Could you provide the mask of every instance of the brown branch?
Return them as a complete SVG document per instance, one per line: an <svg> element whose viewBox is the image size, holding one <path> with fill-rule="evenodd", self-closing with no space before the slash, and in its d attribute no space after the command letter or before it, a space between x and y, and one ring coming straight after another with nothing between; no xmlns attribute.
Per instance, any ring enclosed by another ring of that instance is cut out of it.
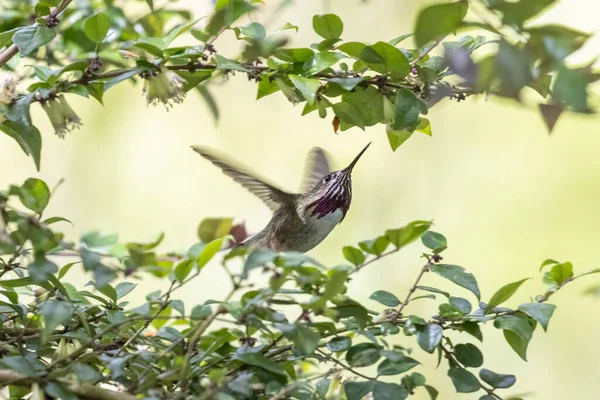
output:
<svg viewBox="0 0 600 400"><path fill-rule="evenodd" d="M68 390L69 390L82 399L97 400L134 400L138 397L125 393L105 389L89 384L84 383L80 384L74 383L66 379L58 379L59 382L67 386ZM12 370L0 370L0 387L11 385L29 387L32 383L37 382L36 378L31 378Z"/></svg>
<svg viewBox="0 0 600 400"><path fill-rule="evenodd" d="M411 287L403 303L399 307L397 313L398 317L402 316L401 315L403 310L410 301L411 298L424 274L429 271L429 269L433 264L433 260L431 256L427 256L427 262L422 268L414 283Z"/></svg>

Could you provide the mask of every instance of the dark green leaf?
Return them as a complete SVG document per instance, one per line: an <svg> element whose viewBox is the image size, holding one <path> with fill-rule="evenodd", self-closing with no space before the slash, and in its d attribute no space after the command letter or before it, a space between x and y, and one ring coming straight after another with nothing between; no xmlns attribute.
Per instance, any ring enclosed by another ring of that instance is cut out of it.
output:
<svg viewBox="0 0 600 400"><path fill-rule="evenodd" d="M50 382L44 387L44 391L52 398L64 400L79 400L79 397L72 392L67 386L61 383L55 382Z"/></svg>
<svg viewBox="0 0 600 400"><path fill-rule="evenodd" d="M486 369L481 369L479 375L482 380L493 388L495 389L498 388L504 389L509 388L515 384L516 380L515 375L502 374L498 374L490 370Z"/></svg>
<svg viewBox="0 0 600 400"><path fill-rule="evenodd" d="M74 224L69 220L65 218L61 217L50 217L41 222L47 226L58 222L67 222L73 226L74 228Z"/></svg>
<svg viewBox="0 0 600 400"><path fill-rule="evenodd" d="M399 359L395 360L387 359L383 361L378 365L377 374L380 375L395 375L400 374L409 370L420 364L420 363L412 358L402 355Z"/></svg>
<svg viewBox="0 0 600 400"><path fill-rule="evenodd" d="M12 37L14 44L19 48L21 57L25 57L29 55L40 47L47 44L56 36L56 30L45 26L30 26L19 29Z"/></svg>
<svg viewBox="0 0 600 400"><path fill-rule="evenodd" d="M470 291L475 294L478 299L480 299L480 292L475 277L471 274L466 272L464 268L456 265L442 264L430 266L431 271L452 282Z"/></svg>
<svg viewBox="0 0 600 400"><path fill-rule="evenodd" d="M547 331L549 321L556 307L556 306L551 304L545 303L527 303L519 305L518 309L536 320L543 327L544 331Z"/></svg>
<svg viewBox="0 0 600 400"><path fill-rule="evenodd" d="M153 0L145 0L149 8L150 8L153 12L154 8Z"/></svg>
<svg viewBox="0 0 600 400"><path fill-rule="evenodd" d="M460 393L469 393L474 392L480 389L480 384L476 376L464 369L460 368L450 368L448 371L448 375L451 379L457 392Z"/></svg>
<svg viewBox="0 0 600 400"><path fill-rule="evenodd" d="M503 15L503 24L512 25L519 27L529 19L534 17L555 2L555 0L520 0L515 2L501 1L493 1L490 8L500 11Z"/></svg>
<svg viewBox="0 0 600 400"><path fill-rule="evenodd" d="M501 288L493 295L485 309L486 314L487 313L496 307L508 300L518 289L524 282L531 278L526 278L519 281L516 281L506 285Z"/></svg>
<svg viewBox="0 0 600 400"><path fill-rule="evenodd" d="M560 117L564 111L564 106L555 104L538 104L540 112L545 123L549 134L553 131L555 125Z"/></svg>
<svg viewBox="0 0 600 400"><path fill-rule="evenodd" d="M72 305L65 301L61 301L50 299L41 304L40 313L42 315L44 323L44 328L43 332L45 337L47 337L60 325L66 325L71 319L74 310Z"/></svg>
<svg viewBox="0 0 600 400"><path fill-rule="evenodd" d="M437 324L428 324L426 327L422 328L417 331L417 342L421 348L429 353L433 353L433 352L438 346L442 339L443 331L441 326Z"/></svg>
<svg viewBox="0 0 600 400"><path fill-rule="evenodd" d="M408 393L406 389L402 386L394 383L376 382L373 391L373 400L403 400L408 397Z"/></svg>
<svg viewBox="0 0 600 400"><path fill-rule="evenodd" d="M212 315L212 310L210 306L208 305L198 305L193 308L191 312L191 319L194 320L202 320L207 318Z"/></svg>
<svg viewBox="0 0 600 400"><path fill-rule="evenodd" d="M524 339L512 331L508 330L504 330L503 333L505 338L507 342L516 353L525 361L527 361L527 357L526 354L529 342L529 341Z"/></svg>
<svg viewBox="0 0 600 400"><path fill-rule="evenodd" d="M393 125L393 129L398 131L406 129L410 131L415 129L418 123L420 114L427 114L427 107L423 101L416 97L416 96L411 90L401 88L396 91L396 107Z"/></svg>
<svg viewBox="0 0 600 400"><path fill-rule="evenodd" d="M329 350L333 352L340 352L347 351L351 346L352 341L349 337L345 336L339 336L341 337L336 337L330 340L326 345Z"/></svg>
<svg viewBox="0 0 600 400"><path fill-rule="evenodd" d="M125 296L133 290L133 289L138 285L133 283L127 282L121 282L116 285L115 289L116 293L116 298L119 300Z"/></svg>
<svg viewBox="0 0 600 400"><path fill-rule="evenodd" d="M41 214L48 204L50 197L50 191L46 183L38 179L32 178L28 178L20 188L18 195L22 204L29 209L39 214Z"/></svg>
<svg viewBox="0 0 600 400"><path fill-rule="evenodd" d="M344 391L346 396L348 400L360 400L374 389L375 383L374 381L360 381L356 382L350 381L345 383L344 384Z"/></svg>
<svg viewBox="0 0 600 400"><path fill-rule="evenodd" d="M36 92L35 91L21 98L14 104L4 114L6 121L0 125L0 129L15 140L26 154L32 156L38 172L40 168L41 148L41 136L39 131L36 127L32 125L30 114L30 105L34 98Z"/></svg>
<svg viewBox="0 0 600 400"><path fill-rule="evenodd" d="M474 321L465 321L462 323L462 327L464 331L470 334L482 342L483 338L482 333L480 327L478 323Z"/></svg>
<svg viewBox="0 0 600 400"><path fill-rule="evenodd" d="M299 324L283 324L278 326L285 336L294 343L294 349L298 351L305 356L309 356L313 354L319 343L320 335L315 331L306 326Z"/></svg>
<svg viewBox="0 0 600 400"><path fill-rule="evenodd" d="M84 31L86 36L92 41L96 43L101 43L104 39L109 31L110 25L110 20L108 16L101 12L90 17L85 21L84 26Z"/></svg>
<svg viewBox="0 0 600 400"><path fill-rule="evenodd" d="M369 298L389 307L395 307L401 304L400 300L396 296L391 293L382 290L378 290L372 294Z"/></svg>
<svg viewBox="0 0 600 400"><path fill-rule="evenodd" d="M446 4L437 4L424 8L417 17L416 25L414 30L415 36L415 42L418 47L422 47L431 41L436 40L443 36L455 31L460 27L462 20L466 14L468 7L467 2L461 1L458 1Z"/></svg>
<svg viewBox="0 0 600 400"><path fill-rule="evenodd" d="M243 363L258 367L259 367L275 374L280 375L285 377L286 375L282 367L273 361L269 358L259 353L253 352L248 352L246 353L239 353L235 354L235 358L243 362Z"/></svg>
<svg viewBox="0 0 600 400"><path fill-rule="evenodd" d="M533 332L535 328L535 322L534 322L524 314L520 313L515 314L498 316L494 321L494 326L499 329L502 329L512 331L520 337L528 341L531 339Z"/></svg>
<svg viewBox="0 0 600 400"><path fill-rule="evenodd" d="M418 289L434 293L436 293L444 295L444 296L449 298L450 296L451 295L447 292L440 289L435 288L426 286L417 286L416 289Z"/></svg>
<svg viewBox="0 0 600 400"><path fill-rule="evenodd" d="M380 353L381 347L373 343L363 343L352 346L347 352L346 355L346 360L351 367L364 367L372 365L376 363L381 357Z"/></svg>
<svg viewBox="0 0 600 400"><path fill-rule="evenodd" d="M432 400L436 400L438 396L439 392L433 387L429 385L425 385L425 389L426 389L431 399Z"/></svg>
<svg viewBox="0 0 600 400"><path fill-rule="evenodd" d="M447 241L445 237L441 234L436 232L431 231L427 231L421 238L422 241L425 246L433 250L438 248L447 246Z"/></svg>
<svg viewBox="0 0 600 400"><path fill-rule="evenodd" d="M531 71L530 61L528 53L510 44L503 39L500 44L498 52L495 59L495 65L496 71L500 79L501 89L502 94L509 97L518 98L522 88L529 84L533 79Z"/></svg>
<svg viewBox="0 0 600 400"><path fill-rule="evenodd" d="M214 55L217 66L217 70L235 70L239 71L248 72L248 69L242 66L239 62L232 60L226 58L218 54Z"/></svg>
<svg viewBox="0 0 600 400"><path fill-rule="evenodd" d="M343 31L343 23L337 15L333 14L326 14L322 15L315 15L313 18L313 29L317 34L325 39L336 39L340 37Z"/></svg>
<svg viewBox="0 0 600 400"><path fill-rule="evenodd" d="M364 47L360 54L360 59L368 66L375 71L388 75L395 79L400 79L405 77L410 71L410 65L408 60L406 57L400 50L389 44L384 42L378 42L373 45Z"/></svg>
<svg viewBox="0 0 600 400"><path fill-rule="evenodd" d="M566 106L570 107L578 112L585 112L589 111L587 89L587 80L582 70L570 69L563 66L558 70L558 74L553 87L553 92L556 97L564 102Z"/></svg>
<svg viewBox="0 0 600 400"><path fill-rule="evenodd" d="M480 367L483 363L483 355L479 349L474 345L470 343L464 344L457 344L454 348L454 353L457 359L463 366L468 367Z"/></svg>
<svg viewBox="0 0 600 400"><path fill-rule="evenodd" d="M47 281L49 275L56 273L58 271L58 267L53 262L49 261L44 255L39 255L35 257L34 262L29 264L27 267L29 273L31 277L35 283L41 283Z"/></svg>

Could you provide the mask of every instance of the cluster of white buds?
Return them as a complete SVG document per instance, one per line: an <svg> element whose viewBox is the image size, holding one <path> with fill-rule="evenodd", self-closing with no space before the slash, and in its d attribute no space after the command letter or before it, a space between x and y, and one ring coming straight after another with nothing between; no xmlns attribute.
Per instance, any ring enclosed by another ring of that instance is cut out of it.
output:
<svg viewBox="0 0 600 400"><path fill-rule="evenodd" d="M16 97L16 87L17 81L12 77L8 77L3 83L0 87L0 107L4 108L10 106ZM0 110L0 124L4 122L6 118Z"/></svg>
<svg viewBox="0 0 600 400"><path fill-rule="evenodd" d="M55 132L60 138L64 138L66 134L76 128L79 128L82 124L80 119L65 99L64 95L60 94L60 95L52 97L41 102L43 108L46 112L55 130Z"/></svg>
<svg viewBox="0 0 600 400"><path fill-rule="evenodd" d="M184 80L176 74L170 71L165 66L161 65L158 70L143 74L143 78L145 79L143 91L145 94L147 103L155 106L160 103L161 103L168 109L173 106L173 103L182 103L185 98L186 93L183 89Z"/></svg>

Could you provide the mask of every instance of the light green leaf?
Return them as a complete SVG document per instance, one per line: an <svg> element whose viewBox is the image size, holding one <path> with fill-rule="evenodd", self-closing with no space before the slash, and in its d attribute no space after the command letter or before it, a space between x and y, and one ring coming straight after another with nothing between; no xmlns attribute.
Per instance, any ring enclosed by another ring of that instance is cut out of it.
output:
<svg viewBox="0 0 600 400"><path fill-rule="evenodd" d="M351 346L352 341L349 337L345 336L341 336L339 337L335 337L328 342L326 346L327 346L328 350L332 351L333 352L340 352L347 351Z"/></svg>
<svg viewBox="0 0 600 400"><path fill-rule="evenodd" d="M202 251L198 257L197 262L197 268L200 269L204 267L218 252L221 249L224 238L220 238L212 241L205 246Z"/></svg>
<svg viewBox="0 0 600 400"><path fill-rule="evenodd" d="M480 389L480 384L477 378L470 372L464 369L460 368L450 368L448 371L448 376L450 377L455 388L458 393L469 393L477 391Z"/></svg>
<svg viewBox="0 0 600 400"><path fill-rule="evenodd" d="M356 266L360 265L364 262L366 257L362 251L354 247L350 246L345 246L343 249L344 258Z"/></svg>
<svg viewBox="0 0 600 400"><path fill-rule="evenodd" d="M470 291L475 294L478 299L480 299L480 291L475 278L472 274L466 272L464 268L456 265L442 264L430 266L431 271L452 282Z"/></svg>
<svg viewBox="0 0 600 400"><path fill-rule="evenodd" d="M337 15L333 14L326 14L322 15L315 15L313 18L313 29L317 34L325 39L336 39L340 37L343 31L343 23Z"/></svg>
<svg viewBox="0 0 600 400"><path fill-rule="evenodd" d="M316 79L305 78L295 75L290 74L289 77L293 84L300 92L304 97L310 105L314 104L316 100L317 96L317 92L320 87L320 81Z"/></svg>
<svg viewBox="0 0 600 400"><path fill-rule="evenodd" d="M46 183L38 179L32 178L28 178L18 190L18 195L22 204L29 209L39 214L43 212L49 202L50 196L50 191Z"/></svg>
<svg viewBox="0 0 600 400"><path fill-rule="evenodd" d="M494 308L508 300L518 289L522 284L530 278L526 278L519 281L513 282L502 287L493 295L485 309L486 314Z"/></svg>
<svg viewBox="0 0 600 400"><path fill-rule="evenodd" d="M12 38L14 44L19 48L21 57L25 57L29 55L40 47L45 45L51 41L56 35L56 30L45 26L31 26L22 28L15 32Z"/></svg>
<svg viewBox="0 0 600 400"><path fill-rule="evenodd" d="M110 20L108 16L101 12L90 17L85 21L84 26L84 31L86 36L92 41L96 43L101 43L105 38L110 28Z"/></svg>
<svg viewBox="0 0 600 400"><path fill-rule="evenodd" d="M556 306L551 304L545 303L527 303L519 305L518 309L536 320L543 327L544 331L547 331L549 321L556 307Z"/></svg>
<svg viewBox="0 0 600 400"><path fill-rule="evenodd" d="M233 218L207 218L202 220L198 228L197 232L199 237L201 241L207 243L212 241L223 237L230 233L232 225Z"/></svg>
<svg viewBox="0 0 600 400"><path fill-rule="evenodd" d="M372 294L369 298L389 307L395 307L401 304L400 300L396 296L391 293L382 290L378 290Z"/></svg>
<svg viewBox="0 0 600 400"><path fill-rule="evenodd" d="M421 237L430 227L432 222L428 221L419 221L414 221L398 229L391 230L387 230L385 233L391 243L398 248L402 247L415 241Z"/></svg>
<svg viewBox="0 0 600 400"><path fill-rule="evenodd" d="M425 8L421 11L417 17L416 25L414 30L415 38L415 42L418 47L422 47L431 41L436 40L443 36L455 31L460 27L462 20L467 12L468 6L467 2L459 1L449 3L432 5Z"/></svg>

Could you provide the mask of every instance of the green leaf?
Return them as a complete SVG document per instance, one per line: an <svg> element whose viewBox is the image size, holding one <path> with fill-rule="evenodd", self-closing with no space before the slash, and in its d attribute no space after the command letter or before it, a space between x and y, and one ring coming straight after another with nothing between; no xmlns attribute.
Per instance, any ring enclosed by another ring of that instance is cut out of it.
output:
<svg viewBox="0 0 600 400"><path fill-rule="evenodd" d="M373 391L373 400L403 400L407 398L408 394L407 390L403 386L393 383L388 383L376 381Z"/></svg>
<svg viewBox="0 0 600 400"><path fill-rule="evenodd" d="M198 305L193 308L191 312L191 320L195 320L196 321L205 319L211 316L212 314L212 310L210 306L208 305Z"/></svg>
<svg viewBox="0 0 600 400"><path fill-rule="evenodd" d="M61 267L61 268L59 272L58 277L59 280L65 276L73 265L80 263L82 261L78 261L76 262L69 263Z"/></svg>
<svg viewBox="0 0 600 400"><path fill-rule="evenodd" d="M6 121L0 125L0 129L15 140L26 154L32 156L38 172L40 168L41 148L41 136L39 131L36 127L32 125L30 114L30 105L36 93L35 90L28 95L19 99L16 103L11 106L4 114Z"/></svg>
<svg viewBox="0 0 600 400"><path fill-rule="evenodd" d="M416 47L422 47L431 41L436 40L443 36L454 32L460 27L462 20L467 12L468 6L467 2L460 1L444 4L437 4L424 8L417 17L416 25L414 30Z"/></svg>
<svg viewBox="0 0 600 400"><path fill-rule="evenodd" d="M360 114L359 108L355 105L344 102L333 104L332 108L335 114L340 120L349 124L352 126L356 126L364 130L365 124Z"/></svg>
<svg viewBox="0 0 600 400"><path fill-rule="evenodd" d="M527 341L531 339L533 332L535 328L535 322L531 321L525 314L519 313L514 314L498 316L494 321L494 326L499 329L502 329L512 331L520 337Z"/></svg>
<svg viewBox="0 0 600 400"><path fill-rule="evenodd" d="M460 368L450 368L448 371L448 376L450 377L455 388L458 393L469 393L477 391L480 389L480 384L476 376L475 376L470 372L464 369Z"/></svg>
<svg viewBox="0 0 600 400"><path fill-rule="evenodd" d="M174 270L174 274L177 279L177 280L181 282L185 280L190 273L195 263L193 259L188 259L181 261L175 266Z"/></svg>
<svg viewBox="0 0 600 400"><path fill-rule="evenodd" d="M413 132L406 130L394 130L392 124L386 124L386 132L388 140L390 146L393 151L397 150L402 144L412 136Z"/></svg>
<svg viewBox="0 0 600 400"><path fill-rule="evenodd" d="M147 4L151 11L154 11L154 5L153 0L145 0Z"/></svg>
<svg viewBox="0 0 600 400"><path fill-rule="evenodd" d="M389 359L384 360L378 365L377 372L378 375L395 375L400 374L409 370L420 364L421 363L409 357L402 355L397 359L393 360Z"/></svg>
<svg viewBox="0 0 600 400"><path fill-rule="evenodd" d="M561 66L558 71L558 74L553 87L553 93L557 98L561 100L569 107L578 112L589 112L587 88L587 80L582 70L568 69L567 67Z"/></svg>
<svg viewBox="0 0 600 400"><path fill-rule="evenodd" d="M25 57L29 55L40 47L45 45L51 41L56 35L56 30L45 26L30 26L19 29L12 37L13 42L19 49L21 57Z"/></svg>
<svg viewBox="0 0 600 400"><path fill-rule="evenodd" d="M116 294L117 299L119 300L125 296L133 290L137 285L137 284L132 283L128 282L121 282L117 284L115 288Z"/></svg>
<svg viewBox="0 0 600 400"><path fill-rule="evenodd" d="M317 92L320 87L320 81L316 79L305 78L295 75L290 74L289 77L293 84L300 92L310 105L314 105L317 98Z"/></svg>
<svg viewBox="0 0 600 400"><path fill-rule="evenodd" d="M357 266L361 264L365 261L366 257L362 251L354 247L350 246L345 246L343 249L343 254L346 260L347 260L356 266Z"/></svg>
<svg viewBox="0 0 600 400"><path fill-rule="evenodd" d="M253 352L241 353L243 354L237 353L234 357L238 360L243 362L243 363L261 368L273 373L284 377L286 376L285 372L281 366L274 362L269 358L259 353Z"/></svg>
<svg viewBox="0 0 600 400"><path fill-rule="evenodd" d="M198 228L198 236L200 240L206 243L210 242L217 239L221 238L229 234L231 230L233 218L208 218L203 220L202 220Z"/></svg>
<svg viewBox="0 0 600 400"><path fill-rule="evenodd" d="M313 29L317 34L325 39L336 39L340 37L343 31L343 22L337 15L333 14L326 14L322 15L315 15L313 18Z"/></svg>
<svg viewBox="0 0 600 400"><path fill-rule="evenodd" d="M506 389L512 387L516 381L516 377L514 375L502 374L498 374L490 370L484 368L480 370L479 375L482 381L483 381L489 385L494 389L500 388L501 389Z"/></svg>
<svg viewBox="0 0 600 400"><path fill-rule="evenodd" d="M441 234L436 232L431 231L427 231L421 238L423 244L428 248L434 250L438 248L445 247L447 246L447 241L445 237Z"/></svg>
<svg viewBox="0 0 600 400"><path fill-rule="evenodd" d="M529 54L515 46L513 46L503 39L500 44L498 52L495 59L495 66L496 72L500 79L500 88L502 94L509 97L518 98L522 88L529 84L533 79L531 70Z"/></svg>
<svg viewBox="0 0 600 400"><path fill-rule="evenodd" d="M395 307L401 304L400 300L396 296L391 293L382 290L378 290L372 294L369 298L389 307Z"/></svg>
<svg viewBox="0 0 600 400"><path fill-rule="evenodd" d="M506 341L517 354L525 361L527 361L527 357L526 354L529 342L529 341L524 339L512 331L508 330L504 330L503 333Z"/></svg>
<svg viewBox="0 0 600 400"><path fill-rule="evenodd" d="M218 121L220 117L219 109L216 102L214 98L205 85L199 85L195 87L202 97L209 108L211 114L215 121Z"/></svg>
<svg viewBox="0 0 600 400"><path fill-rule="evenodd" d="M266 36L266 31L264 26L256 22L252 22L247 25L243 27L237 27L236 35L238 31L242 34L249 38L260 40L264 40ZM239 39L239 33L238 36Z"/></svg>
<svg viewBox="0 0 600 400"><path fill-rule="evenodd" d="M202 251L198 257L197 262L197 268L200 269L204 267L218 252L221 249L224 238L220 238L212 241L205 246Z"/></svg>
<svg viewBox="0 0 600 400"><path fill-rule="evenodd" d="M526 278L519 281L513 282L502 287L493 295L485 309L485 313L487 313L496 307L508 300L518 289L524 282L531 278Z"/></svg>
<svg viewBox="0 0 600 400"><path fill-rule="evenodd" d="M556 307L556 306L551 304L545 303L528 303L519 305L518 309L531 317L537 321L543 327L544 331L547 331L549 321Z"/></svg>
<svg viewBox="0 0 600 400"><path fill-rule="evenodd" d="M544 260L540 267L540 271L546 266L551 265L558 264L561 262L551 259L547 259L545 260Z"/></svg>
<svg viewBox="0 0 600 400"><path fill-rule="evenodd" d="M40 309L40 314L42 315L44 323L44 328L43 332L45 339L60 325L66 325L71 319L74 310L72 305L68 302L51 299L42 303Z"/></svg>
<svg viewBox="0 0 600 400"><path fill-rule="evenodd" d="M439 392L433 387L429 385L425 385L425 388L429 395L431 399L432 400L436 400L438 396Z"/></svg>
<svg viewBox="0 0 600 400"><path fill-rule="evenodd" d="M457 344L454 348L454 353L457 359L463 366L468 367L480 367L483 363L483 355L479 349L474 345L470 343L464 344Z"/></svg>
<svg viewBox="0 0 600 400"><path fill-rule="evenodd" d="M327 349L333 352L340 352L347 351L351 346L352 341L351 341L350 337L344 336L339 336L341 337L336 337L330 340L326 345Z"/></svg>
<svg viewBox="0 0 600 400"><path fill-rule="evenodd" d="M407 76L410 71L410 65L408 60L404 54L400 50L389 44L384 42L378 42L373 45L364 47L360 54L360 59L365 62L365 64L375 71L384 74L386 74L395 79L401 79Z"/></svg>
<svg viewBox="0 0 600 400"><path fill-rule="evenodd" d="M417 240L428 230L431 225L431 221L413 221L401 228L392 230L387 230L385 233L386 236L392 244L398 248L402 247L413 242Z"/></svg>
<svg viewBox="0 0 600 400"><path fill-rule="evenodd" d="M359 242L359 246L364 252L378 256L382 256L381 255L387 248L389 244L389 239L385 236L381 236L373 240Z"/></svg>
<svg viewBox="0 0 600 400"><path fill-rule="evenodd" d="M552 132L560 116L561 116L565 109L564 105L548 104L539 104L538 106L543 119L546 126L549 134Z"/></svg>
<svg viewBox="0 0 600 400"><path fill-rule="evenodd" d="M428 110L426 104L421 100L411 91L407 89L402 88L397 90L396 95L396 107L393 125L393 129L397 131L405 129L411 131L415 129L418 123L420 114L427 114Z"/></svg>
<svg viewBox="0 0 600 400"><path fill-rule="evenodd" d="M69 220L65 218L61 217L50 217L41 222L47 226L58 222L67 222L73 226L74 228L74 224Z"/></svg>
<svg viewBox="0 0 600 400"><path fill-rule="evenodd" d="M242 66L239 62L232 60L226 58L218 54L215 54L215 60L217 65L217 69L220 70L235 70L239 71L248 72L248 69Z"/></svg>
<svg viewBox="0 0 600 400"><path fill-rule="evenodd" d="M96 43L101 43L105 38L110 28L110 20L108 16L101 12L90 17L85 21L84 26L84 32L87 37L92 41Z"/></svg>
<svg viewBox="0 0 600 400"><path fill-rule="evenodd" d="M308 59L305 63L303 67L307 75L311 76L323 71L324 70L331 67L337 63L342 56L341 54L334 52L319 52L321 53L316 53Z"/></svg>
<svg viewBox="0 0 600 400"><path fill-rule="evenodd" d="M134 44L133 43L133 47L135 47L139 48L152 55L159 58L164 58L164 55L162 50L158 47L153 44L143 41L141 41Z"/></svg>
<svg viewBox="0 0 600 400"><path fill-rule="evenodd" d="M466 272L464 268L456 265L442 264L430 266L430 270L440 276L472 292L480 300L480 292L475 277L471 274Z"/></svg>
<svg viewBox="0 0 600 400"><path fill-rule="evenodd" d="M380 350L381 352L381 347L373 343L361 343L351 347L347 352L345 357L347 362L352 367L364 367L372 365L376 363L381 357Z"/></svg>
<svg viewBox="0 0 600 400"><path fill-rule="evenodd" d="M462 326L463 330L471 335L481 341L483 341L483 336L481 330L481 329L478 323L474 321L463 321Z"/></svg>
<svg viewBox="0 0 600 400"><path fill-rule="evenodd" d="M40 214L45 210L50 198L50 191L46 183L38 179L32 178L28 178L20 188L18 192L19 199L24 206L33 211Z"/></svg>
<svg viewBox="0 0 600 400"><path fill-rule="evenodd" d="M549 273L549 276L552 282L553 282L557 285L560 285L572 279L573 275L573 266L571 262L565 262L563 263L557 264L553 266Z"/></svg>
<svg viewBox="0 0 600 400"><path fill-rule="evenodd" d="M327 301L330 300L340 293L344 291L345 287L345 283L348 276L348 271L336 270L331 275L325 286L323 293L312 301L311 308L315 309L319 309L324 307Z"/></svg>
<svg viewBox="0 0 600 400"><path fill-rule="evenodd" d="M309 60L315 53L312 49L308 48L282 48L275 51L275 56L283 61L295 63L298 62L305 62Z"/></svg>
<svg viewBox="0 0 600 400"><path fill-rule="evenodd" d="M274 93L278 91L280 89L279 88L276 83L271 81L268 77L263 75L261 80L258 83L257 97L256 98L257 100L264 97Z"/></svg>
<svg viewBox="0 0 600 400"><path fill-rule="evenodd" d="M300 324L283 324L278 326L285 336L294 343L294 349L298 351L305 356L309 356L313 354L319 343L320 335L308 327Z"/></svg>
<svg viewBox="0 0 600 400"><path fill-rule="evenodd" d="M356 382L350 381L344 383L344 390L347 400L361 400L369 393L374 389L375 383L374 381L360 381Z"/></svg>
<svg viewBox="0 0 600 400"><path fill-rule="evenodd" d="M556 0L520 0L515 2L499 1L490 2L490 8L500 11L503 15L503 23L507 25L513 25L519 27L523 25L528 20L536 16L546 8L553 4Z"/></svg>
<svg viewBox="0 0 600 400"><path fill-rule="evenodd" d="M437 347L442 340L443 330L441 326L437 324L428 324L426 327L422 328L417 331L417 342L421 348L429 353L433 353L433 352Z"/></svg>
<svg viewBox="0 0 600 400"><path fill-rule="evenodd" d="M48 275L54 274L58 271L58 267L54 263L50 261L43 255L37 255L33 263L30 263L27 267L29 273L31 277L35 283L42 283L48 280Z"/></svg>

